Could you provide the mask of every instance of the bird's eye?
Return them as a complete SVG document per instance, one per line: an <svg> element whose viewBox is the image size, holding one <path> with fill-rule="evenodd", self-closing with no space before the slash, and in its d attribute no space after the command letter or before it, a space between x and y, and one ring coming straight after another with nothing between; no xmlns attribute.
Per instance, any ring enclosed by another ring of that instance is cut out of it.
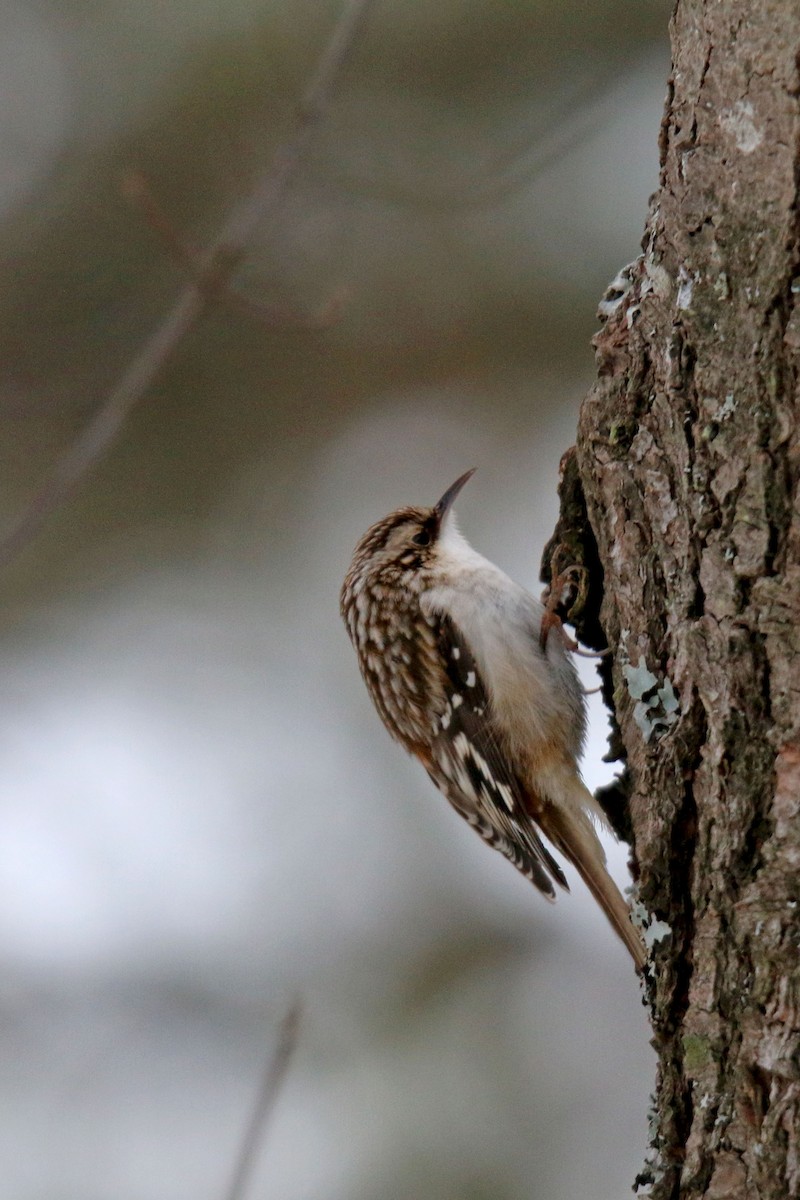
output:
<svg viewBox="0 0 800 1200"><path fill-rule="evenodd" d="M431 541L431 532L423 527L411 540L415 545L424 547L430 545Z"/></svg>

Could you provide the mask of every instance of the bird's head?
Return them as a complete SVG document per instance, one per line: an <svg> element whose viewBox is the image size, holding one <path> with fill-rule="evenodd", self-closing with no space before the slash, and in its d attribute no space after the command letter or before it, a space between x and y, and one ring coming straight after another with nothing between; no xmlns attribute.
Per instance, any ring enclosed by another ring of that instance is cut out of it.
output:
<svg viewBox="0 0 800 1200"><path fill-rule="evenodd" d="M367 583L375 584L385 580L388 584L418 578L434 565L441 536L452 516L452 510L456 497L474 473L474 468L462 475L448 488L435 505L429 508L407 507L396 510L372 526L359 541L354 552L352 564L344 585L342 596Z"/></svg>

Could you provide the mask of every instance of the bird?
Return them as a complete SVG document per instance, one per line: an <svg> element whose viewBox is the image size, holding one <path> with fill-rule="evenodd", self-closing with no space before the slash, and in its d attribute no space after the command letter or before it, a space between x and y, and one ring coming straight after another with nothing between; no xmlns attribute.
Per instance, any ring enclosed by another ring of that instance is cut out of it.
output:
<svg viewBox="0 0 800 1200"><path fill-rule="evenodd" d="M607 826L601 809L581 778L578 766L586 730L585 696L559 622L542 603L466 542L456 522L452 506L475 468L462 474L432 507L401 507L371 526L358 542L341 589L340 609L371 699L390 735L422 763L431 779L453 807L487 843L504 855L548 900L555 900L556 887L570 891L563 869L543 838L576 869L641 971L647 958L642 937L631 921L628 905L610 876L596 826Z"/></svg>

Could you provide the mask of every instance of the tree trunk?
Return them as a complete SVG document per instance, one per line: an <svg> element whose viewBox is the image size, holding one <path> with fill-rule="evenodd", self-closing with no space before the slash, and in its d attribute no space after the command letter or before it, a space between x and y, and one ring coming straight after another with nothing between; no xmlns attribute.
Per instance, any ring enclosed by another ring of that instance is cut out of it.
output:
<svg viewBox="0 0 800 1200"><path fill-rule="evenodd" d="M639 901L656 925L650 1001L659 1060L652 1158L638 1184L655 1199L782 1200L800 1194L800 923L800 398L800 2L790 0L688 0L678 3L672 25L673 68L661 138L661 176L646 227L642 253L604 303L605 324L596 339L598 379L582 408L577 455L566 465L560 543L576 538L579 475L602 573L592 569L590 540L582 554L602 603L590 588L582 626L592 639L598 617L614 659L605 670L629 786L628 807ZM627 825L616 789L609 815L623 833Z"/></svg>

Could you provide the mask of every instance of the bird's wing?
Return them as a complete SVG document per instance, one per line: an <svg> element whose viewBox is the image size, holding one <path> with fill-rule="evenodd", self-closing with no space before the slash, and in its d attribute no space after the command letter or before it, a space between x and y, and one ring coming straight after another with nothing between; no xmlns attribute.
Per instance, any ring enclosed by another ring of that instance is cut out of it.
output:
<svg viewBox="0 0 800 1200"><path fill-rule="evenodd" d="M439 651L447 674L445 707L439 718L440 729L431 744L432 763L427 764L430 776L452 805L485 840L507 858L549 898L555 897L553 880L568 891L567 882L559 865L542 842L526 810L523 789L497 737L492 718L491 699L469 645L450 619L443 615L440 619L438 634Z"/></svg>

